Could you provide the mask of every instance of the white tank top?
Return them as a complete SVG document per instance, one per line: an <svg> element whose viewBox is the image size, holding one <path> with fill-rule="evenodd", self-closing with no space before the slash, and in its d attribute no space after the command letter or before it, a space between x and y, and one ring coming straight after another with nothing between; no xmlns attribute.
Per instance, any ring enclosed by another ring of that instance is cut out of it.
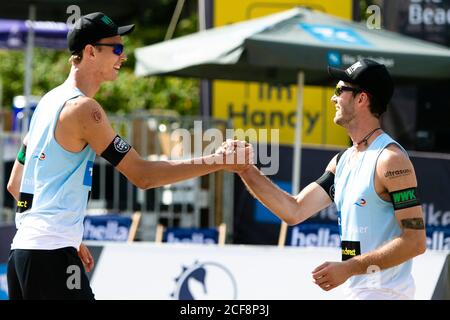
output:
<svg viewBox="0 0 450 320"><path fill-rule="evenodd" d="M406 153L403 148L388 135L383 133L372 142L367 150L360 153L360 157L350 166L349 161L350 156L354 150L354 147L349 148L343 154L336 167L335 182L335 201L338 213L338 220L341 238L342 254L343 261L358 255L372 251L401 234L401 230L395 217L392 202L383 201L376 192L374 183L376 164L380 154L389 144L396 144ZM414 282L411 275L412 260L408 260L400 265L380 271L377 266L372 266L367 274L350 277L346 284L348 288L357 289L367 288L385 290L393 290L409 296L414 293Z"/></svg>
<svg viewBox="0 0 450 320"><path fill-rule="evenodd" d="M82 151L76 153L70 152L61 147L55 138L54 133L60 112L67 101L83 94L77 89L64 83L43 96L33 115L29 131L26 158L20 190L20 199L16 216L16 222L17 232L13 240L11 249L39 249L48 250L69 247L78 248L82 240L83 230L83 222L89 194L92 184L92 176L95 153L88 144Z"/></svg>

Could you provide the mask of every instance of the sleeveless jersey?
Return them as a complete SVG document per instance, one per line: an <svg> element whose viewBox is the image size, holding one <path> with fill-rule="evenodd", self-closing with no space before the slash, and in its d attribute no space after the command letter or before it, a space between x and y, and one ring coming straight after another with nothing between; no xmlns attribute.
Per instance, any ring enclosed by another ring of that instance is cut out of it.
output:
<svg viewBox="0 0 450 320"><path fill-rule="evenodd" d="M402 233L395 217L392 203L382 200L375 190L374 180L377 161L381 152L389 145L396 144L406 153L404 149L388 135L383 133L371 143L366 151L360 153L360 157L351 164L348 162L355 147L348 148L343 154L336 167L335 182L335 201L338 213L338 219L342 250L342 259L346 260L358 255L374 250ZM397 291L402 292L409 296L414 290L414 284L411 274L412 260L408 260L400 265L380 271L377 266L370 266L367 274L354 276L349 279L346 284L349 289L362 289L366 288Z"/></svg>
<svg viewBox="0 0 450 320"><path fill-rule="evenodd" d="M54 134L59 115L66 102L83 94L76 88L64 83L44 95L38 105L32 117L28 138L26 158L20 190L20 200L17 207L16 220L17 232L13 240L11 249L37 249L48 250L66 247L73 247L78 248L82 240L83 230L83 222L88 199L92 184L93 165L96 154L88 145L81 151L76 153L65 150L56 140Z"/></svg>

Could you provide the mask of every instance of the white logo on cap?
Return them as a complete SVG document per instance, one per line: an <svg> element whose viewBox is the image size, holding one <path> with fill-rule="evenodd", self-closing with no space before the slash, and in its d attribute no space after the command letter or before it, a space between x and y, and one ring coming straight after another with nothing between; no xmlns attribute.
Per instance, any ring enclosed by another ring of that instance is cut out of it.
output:
<svg viewBox="0 0 450 320"><path fill-rule="evenodd" d="M361 67L363 67L363 66L360 61L357 62L353 64L353 65L346 69L346 73L349 75L350 75L356 70Z"/></svg>

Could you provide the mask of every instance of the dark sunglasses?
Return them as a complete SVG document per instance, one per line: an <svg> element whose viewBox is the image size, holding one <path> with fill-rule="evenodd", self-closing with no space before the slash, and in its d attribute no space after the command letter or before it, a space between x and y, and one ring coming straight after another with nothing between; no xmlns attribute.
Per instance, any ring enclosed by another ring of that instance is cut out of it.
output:
<svg viewBox="0 0 450 320"><path fill-rule="evenodd" d="M347 86L336 86L334 93L334 95L338 97L339 96L345 91L357 92L362 92L362 90L358 88L349 87Z"/></svg>
<svg viewBox="0 0 450 320"><path fill-rule="evenodd" d="M106 43L96 43L93 45L98 46L108 46L113 47L113 53L119 56L123 53L124 47L124 45L119 43L112 44Z"/></svg>

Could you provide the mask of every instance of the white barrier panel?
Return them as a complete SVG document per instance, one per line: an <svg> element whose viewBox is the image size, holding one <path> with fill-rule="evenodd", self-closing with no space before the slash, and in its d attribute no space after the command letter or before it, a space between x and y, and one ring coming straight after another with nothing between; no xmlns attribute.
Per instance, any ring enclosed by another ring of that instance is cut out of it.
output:
<svg viewBox="0 0 450 320"><path fill-rule="evenodd" d="M329 292L323 291L312 282L311 271L325 261L340 261L340 250L332 248L309 248L287 247L282 249L271 246L248 246L228 245L221 247L210 245L135 243L131 244L119 243L102 243L104 246L91 280L91 284L97 299L197 299L210 300L219 299L261 300L338 299L343 299L342 291L339 287ZM415 260L413 274L416 280L418 299L431 299L448 252L428 252ZM88 243L94 246L100 244L95 242Z"/></svg>

